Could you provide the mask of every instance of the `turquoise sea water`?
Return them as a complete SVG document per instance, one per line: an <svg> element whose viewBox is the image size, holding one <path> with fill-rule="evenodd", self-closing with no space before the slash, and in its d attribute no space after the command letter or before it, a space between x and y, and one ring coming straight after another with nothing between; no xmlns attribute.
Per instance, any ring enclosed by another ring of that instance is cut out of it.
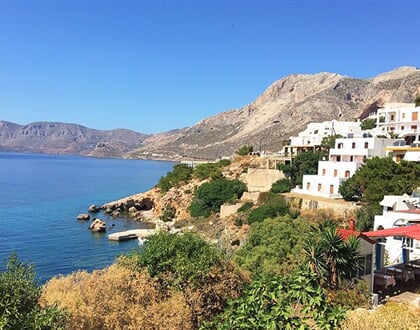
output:
<svg viewBox="0 0 420 330"><path fill-rule="evenodd" d="M101 213L95 216L105 220L108 225L115 224L112 230L104 234L93 234L88 230L89 222L76 221L78 213L87 213L87 208L92 204L101 205L106 202L122 198L135 193L146 191L157 183L160 177L172 169L173 163L168 162L113 159L101 159L73 156L39 155L12 153L0 153L0 260L5 260L11 252L16 252L20 260L34 264L37 277L43 282L58 274L68 274L78 269L99 269L111 264L119 254L130 250L139 243L135 240L118 243L109 241L107 235L112 232L137 228L144 228L143 224L123 219L113 219Z"/></svg>

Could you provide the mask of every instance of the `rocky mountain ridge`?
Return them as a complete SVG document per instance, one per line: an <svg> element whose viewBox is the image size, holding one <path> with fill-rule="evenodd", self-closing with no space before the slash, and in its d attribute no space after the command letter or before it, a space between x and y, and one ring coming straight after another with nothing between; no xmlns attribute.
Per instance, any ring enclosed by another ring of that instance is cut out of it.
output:
<svg viewBox="0 0 420 330"><path fill-rule="evenodd" d="M192 126L152 135L142 134L123 129L108 131L93 130L77 124L52 123L44 122L20 125L0 120L0 151L15 151L86 155L100 157L123 157L149 159L207 159L212 160L225 156L230 156L242 145L252 145L256 149L272 152L278 151L289 137L305 129L308 123L330 120L359 120L387 102L413 102L416 95L420 95L420 70L414 67L402 67L367 79L359 79L340 75L336 73L296 74L285 77L273 83L253 102L239 109L233 109L201 120Z"/></svg>
<svg viewBox="0 0 420 330"><path fill-rule="evenodd" d="M357 120L363 115L366 109L371 109L373 105L380 106L387 102L413 102L416 95L420 93L420 70L414 67L402 67L366 80L343 76L335 73L301 74L291 75L275 82L270 86L253 102L240 109L230 110L202 120L190 127L169 134L157 135L146 139L142 147L129 154L135 157L146 157L152 154L159 155L164 155L168 158L186 158L213 159L225 156L229 156L242 145L252 145L256 148L274 152L279 150L287 138L305 129L308 123L335 119L340 120Z"/></svg>
<svg viewBox="0 0 420 330"><path fill-rule="evenodd" d="M140 146L147 135L124 129L118 129L106 131L88 128L81 125L56 122L38 122L22 125L4 121L0 121L0 150L9 151L61 154L75 154L102 157L124 157L126 153Z"/></svg>

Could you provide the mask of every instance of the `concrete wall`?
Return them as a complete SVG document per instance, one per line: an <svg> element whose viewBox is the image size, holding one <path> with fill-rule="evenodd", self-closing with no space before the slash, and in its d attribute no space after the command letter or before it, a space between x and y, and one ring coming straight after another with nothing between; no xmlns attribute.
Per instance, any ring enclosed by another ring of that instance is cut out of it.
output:
<svg viewBox="0 0 420 330"><path fill-rule="evenodd" d="M253 192L265 192L270 190L273 183L285 177L283 173L276 169L259 169L249 168L247 173L245 177L245 182L248 188L248 191Z"/></svg>
<svg viewBox="0 0 420 330"><path fill-rule="evenodd" d="M245 203L237 203L232 205L230 204L225 204L221 206L220 211L220 218L225 218L233 214L236 214L238 209Z"/></svg>

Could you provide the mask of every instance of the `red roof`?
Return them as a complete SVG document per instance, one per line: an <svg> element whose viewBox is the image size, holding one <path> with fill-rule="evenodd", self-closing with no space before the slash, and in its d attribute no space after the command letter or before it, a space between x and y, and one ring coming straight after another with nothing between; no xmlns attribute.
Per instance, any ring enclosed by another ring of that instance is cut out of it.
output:
<svg viewBox="0 0 420 330"><path fill-rule="evenodd" d="M410 225L412 226L407 226L391 228L373 231L365 232L363 234L371 238L377 238L391 236L405 236L412 239L420 240L420 225Z"/></svg>
<svg viewBox="0 0 420 330"><path fill-rule="evenodd" d="M346 240L351 236L356 236L357 238L361 238L367 241L372 244L376 243L364 235L364 233L360 233L362 232L352 230L339 228L338 231L344 240Z"/></svg>

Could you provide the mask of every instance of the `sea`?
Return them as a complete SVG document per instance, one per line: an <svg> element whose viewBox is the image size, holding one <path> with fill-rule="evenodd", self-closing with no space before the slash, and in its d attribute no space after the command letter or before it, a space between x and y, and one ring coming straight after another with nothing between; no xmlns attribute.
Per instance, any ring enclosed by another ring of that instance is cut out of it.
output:
<svg viewBox="0 0 420 330"><path fill-rule="evenodd" d="M0 261L5 261L12 253L16 253L19 261L34 265L37 280L42 284L54 276L66 275L78 270L90 271L103 268L113 263L118 256L129 251L138 246L138 241L113 242L108 240L108 234L118 231L141 228L146 228L146 224L122 218L113 218L100 213L92 216L103 219L110 229L105 233L91 233L88 227L90 222L76 220L79 213L86 213L91 204L99 205L148 190L158 183L159 179L172 169L174 163L148 160L107 159L73 156L14 153L0 153ZM0 264L0 269L4 270L4 264Z"/></svg>

